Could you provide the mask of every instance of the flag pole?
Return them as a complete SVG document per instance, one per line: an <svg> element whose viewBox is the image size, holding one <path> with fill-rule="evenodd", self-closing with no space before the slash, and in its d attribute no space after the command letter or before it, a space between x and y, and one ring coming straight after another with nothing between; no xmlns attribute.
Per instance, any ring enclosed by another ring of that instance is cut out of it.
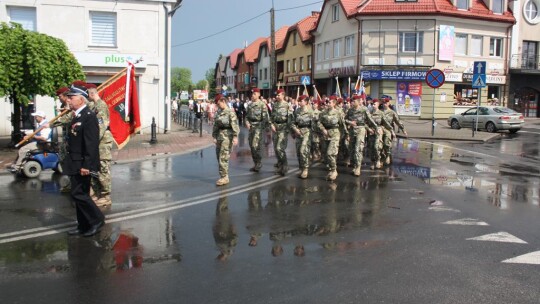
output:
<svg viewBox="0 0 540 304"><path fill-rule="evenodd" d="M19 148L18 147L31 139L38 133L45 128L45 124L29 135L28 134L28 138L23 138L20 142L15 145L15 148ZM48 122L47 124L51 124L70 111L70 109L68 108L66 109L65 109L58 115Z"/></svg>
<svg viewBox="0 0 540 304"><path fill-rule="evenodd" d="M319 100L321 100L322 99L316 87L316 85L313 85L313 86L315 93Z"/></svg>
<svg viewBox="0 0 540 304"><path fill-rule="evenodd" d="M341 92L339 84L339 79L337 75L335 78L336 79L337 89L337 93L339 98L343 97L341 96Z"/></svg>
<svg viewBox="0 0 540 304"><path fill-rule="evenodd" d="M348 77L348 95L349 99L351 95L351 79L352 78Z"/></svg>

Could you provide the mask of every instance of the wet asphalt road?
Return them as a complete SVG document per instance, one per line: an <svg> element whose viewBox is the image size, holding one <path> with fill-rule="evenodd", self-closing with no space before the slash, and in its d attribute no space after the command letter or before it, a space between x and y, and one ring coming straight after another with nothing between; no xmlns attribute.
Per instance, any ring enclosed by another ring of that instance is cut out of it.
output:
<svg viewBox="0 0 540 304"><path fill-rule="evenodd" d="M270 143L262 172L258 174L247 172L252 164L246 137L242 136L231 158L231 184L219 189L213 184L218 177L215 153L212 148L181 156L113 166L113 207L107 211L107 224L99 235L93 238L67 237L65 231L73 226L74 214L68 195L58 193L60 177L44 173L38 180L17 179L8 175L0 175L0 295L4 303L539 303L540 268L540 261L540 205L540 131L531 129L484 144L430 142L400 139L394 150L395 164L384 170L371 171L365 166L361 178L355 178L342 166L336 183L325 182L325 169L320 165L314 166L307 181L297 178L296 162L292 140L289 144L290 173L285 177L273 175L273 152ZM503 232L505 242L470 239ZM524 264L508 261L527 254L531 257Z"/></svg>

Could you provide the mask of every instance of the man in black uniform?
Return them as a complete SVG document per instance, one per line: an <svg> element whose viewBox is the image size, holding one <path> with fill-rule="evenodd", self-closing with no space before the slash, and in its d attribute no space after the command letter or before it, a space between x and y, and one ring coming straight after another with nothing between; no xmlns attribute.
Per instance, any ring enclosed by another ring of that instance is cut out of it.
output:
<svg viewBox="0 0 540 304"><path fill-rule="evenodd" d="M67 149L67 153L64 163L64 174L69 175L71 183L71 196L75 203L78 224L76 229L68 231L68 235L76 235L81 234L86 237L92 236L97 233L104 224L104 216L100 210L93 201L89 194L91 178L91 172L99 172L99 130L98 121L94 112L86 107L88 95L86 87L72 85L70 89L66 94L68 97L68 104L73 113L73 118L68 128Z"/></svg>

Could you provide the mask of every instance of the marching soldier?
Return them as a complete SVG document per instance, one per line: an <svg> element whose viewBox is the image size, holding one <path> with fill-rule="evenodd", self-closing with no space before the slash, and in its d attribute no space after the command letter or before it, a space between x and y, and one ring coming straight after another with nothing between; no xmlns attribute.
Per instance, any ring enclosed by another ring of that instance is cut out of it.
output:
<svg viewBox="0 0 540 304"><path fill-rule="evenodd" d="M342 131L343 132L347 133L343 117L342 112L336 108L336 100L335 97L330 99L327 110L321 113L319 122L318 124L324 136L325 147L323 150L325 157L328 170L327 180L332 181L336 179L338 174L337 171L337 160L336 160L339 149L339 143Z"/></svg>
<svg viewBox="0 0 540 304"><path fill-rule="evenodd" d="M260 98L260 89L254 88L252 91L251 103L248 105L246 119L246 126L249 131L249 135L248 139L254 164L250 171L255 172L259 172L262 166L262 144L264 131L269 122L269 116L267 106Z"/></svg>
<svg viewBox="0 0 540 304"><path fill-rule="evenodd" d="M392 162L391 154L392 152L392 141L395 139L394 126L395 123L401 131L407 136L407 132L406 132L403 124L400 120L398 114L390 108L389 99L385 99L383 103L383 113L386 121L390 124L391 128L385 127L383 130L383 142L382 155L381 157L385 164L388 165Z"/></svg>
<svg viewBox="0 0 540 304"><path fill-rule="evenodd" d="M314 100L313 107L313 121L311 133L311 138L312 142L311 147L311 154L313 162L321 161L321 141L322 135L318 127L318 123L321 111L325 110L324 109L324 104L322 100Z"/></svg>
<svg viewBox="0 0 540 304"><path fill-rule="evenodd" d="M345 122L349 129L349 140L350 144L349 148L350 150L349 154L351 158L351 163L353 167L353 176L360 176L365 143L366 134L369 126L376 128L376 124L371 117L367 108L362 103L362 97L358 95L353 95L351 108L347 112L345 119Z"/></svg>
<svg viewBox="0 0 540 304"><path fill-rule="evenodd" d="M296 149L299 166L301 170L299 177L305 180L308 176L308 172L310 155L311 139L311 131L313 127L313 123L315 114L314 113L309 105L308 107L309 97L305 95L299 96L299 105L294 114L294 118L290 129L293 131L293 136L296 137Z"/></svg>
<svg viewBox="0 0 540 304"><path fill-rule="evenodd" d="M107 206L112 204L110 195L112 186L112 182L110 168L111 167L113 138L109 128L110 120L110 116L109 109L106 103L102 100L98 94L96 86L92 84L87 84L89 96L89 102L88 106L97 115L99 126L99 136L100 140L99 147L100 169L98 178L94 177L92 179L93 199L99 207Z"/></svg>
<svg viewBox="0 0 540 304"><path fill-rule="evenodd" d="M372 134L370 134L370 144L371 168L372 170L376 168L379 169L382 167L380 160L382 148L382 144L383 128L391 128L391 126L386 120L383 112L379 108L379 100L374 98L373 103L373 109L372 117L377 126L376 127Z"/></svg>
<svg viewBox="0 0 540 304"><path fill-rule="evenodd" d="M216 154L218 161L220 179L216 180L216 185L219 186L225 185L229 183L228 171L230 155L233 145L236 146L238 142L239 127L238 123L237 116L232 109L228 107L227 98L219 94L215 98L218 108L214 122L212 136L216 145Z"/></svg>
<svg viewBox="0 0 540 304"><path fill-rule="evenodd" d="M341 135L339 147L338 157L342 163L346 166L350 165L349 164L349 141L346 134L342 133ZM345 118L346 112L347 112L345 103L343 98L339 97L337 100L336 110L337 108L341 113L343 118Z"/></svg>
<svg viewBox="0 0 540 304"><path fill-rule="evenodd" d="M276 172L283 176L288 172L288 163L286 154L286 150L288 143L288 136L291 124L292 116L292 110L289 104L285 99L285 94L283 89L277 89L276 101L273 104L272 111L270 115L271 128L274 133L273 142L275 152L277 160Z"/></svg>

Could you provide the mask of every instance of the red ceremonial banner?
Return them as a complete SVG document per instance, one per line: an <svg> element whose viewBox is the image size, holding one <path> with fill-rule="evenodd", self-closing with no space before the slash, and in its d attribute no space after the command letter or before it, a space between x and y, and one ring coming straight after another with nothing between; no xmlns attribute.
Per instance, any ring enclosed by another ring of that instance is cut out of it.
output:
<svg viewBox="0 0 540 304"><path fill-rule="evenodd" d="M104 83L98 87L98 93L101 98L108 105L110 116L110 124L109 128L112 134L118 149L122 149L129 141L131 135L139 131L141 126L138 100L137 87L135 76L135 67L130 62L128 68L112 77Z"/></svg>

